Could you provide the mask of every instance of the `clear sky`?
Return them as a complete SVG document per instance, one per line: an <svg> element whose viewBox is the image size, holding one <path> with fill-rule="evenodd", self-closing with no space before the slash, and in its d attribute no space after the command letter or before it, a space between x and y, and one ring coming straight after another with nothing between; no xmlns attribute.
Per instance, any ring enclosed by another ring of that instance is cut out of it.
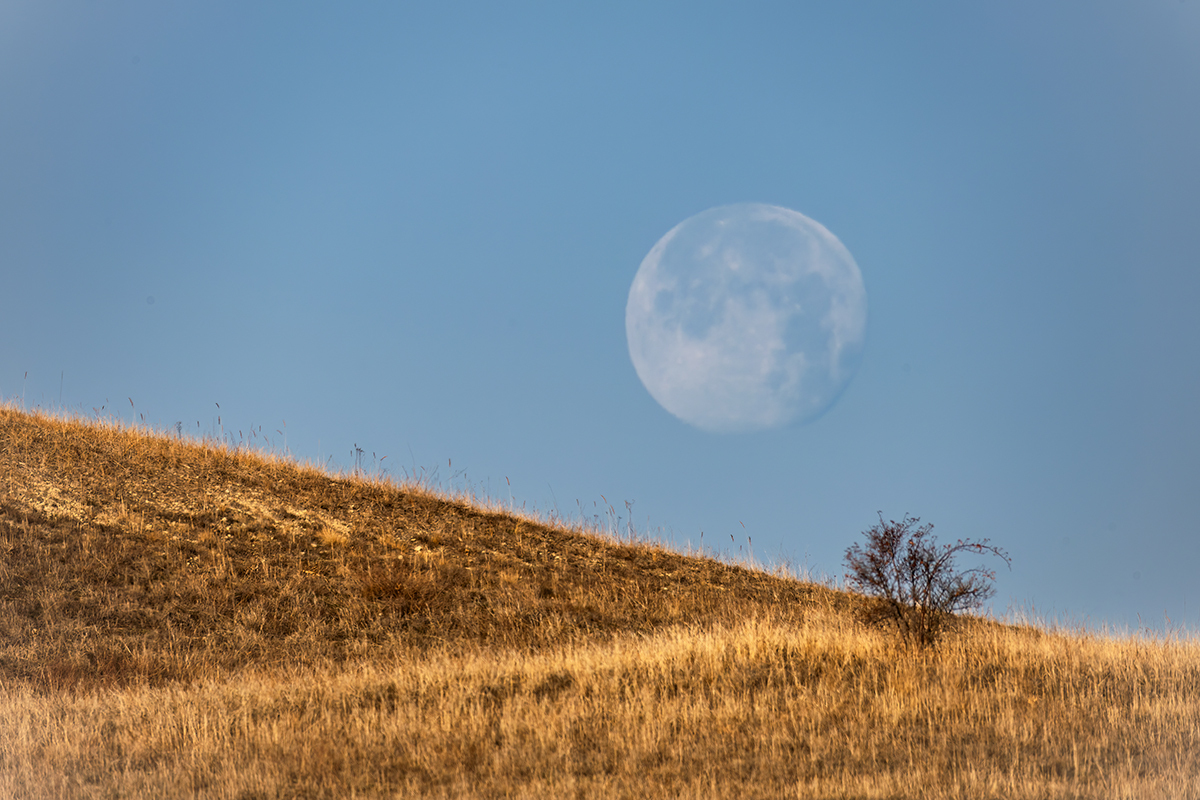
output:
<svg viewBox="0 0 1200 800"><path fill-rule="evenodd" d="M737 550L839 576L844 552L882 514L920 516L942 540L989 537L1012 554L1013 570L1000 570L993 607L1126 627L1200 624L1200 1L937 3L414 3L74 2L7 0L0 7L0 395L34 406L111 414L201 433L259 430L300 458L350 467L356 445L396 476L425 471L443 484L562 515L595 514L606 497L626 523L674 542ZM854 254L870 303L859 372L830 412L808 424L749 434L707 434L667 414L644 389L630 361L623 317L632 280L649 249L672 227L707 208L746 201L793 208L827 227Z"/></svg>

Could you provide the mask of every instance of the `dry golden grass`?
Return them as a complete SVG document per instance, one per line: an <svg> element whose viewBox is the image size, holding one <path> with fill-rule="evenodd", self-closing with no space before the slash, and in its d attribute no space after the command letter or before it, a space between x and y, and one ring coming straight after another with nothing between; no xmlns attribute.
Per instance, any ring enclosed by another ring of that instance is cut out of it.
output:
<svg viewBox="0 0 1200 800"><path fill-rule="evenodd" d="M281 798L395 797L1200 798L1200 641L1113 637L969 620L935 652L904 651L889 634L860 624L861 599L824 587L648 545L624 543L411 488L334 476L270 457L103 424L88 424L0 408L0 798Z"/></svg>

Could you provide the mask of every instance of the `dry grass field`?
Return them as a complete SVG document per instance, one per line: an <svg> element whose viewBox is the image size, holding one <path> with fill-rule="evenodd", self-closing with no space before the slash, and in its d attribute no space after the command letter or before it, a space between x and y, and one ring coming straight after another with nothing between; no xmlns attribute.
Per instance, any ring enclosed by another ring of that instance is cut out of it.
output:
<svg viewBox="0 0 1200 800"><path fill-rule="evenodd" d="M232 446L0 407L0 798L220 798L224 800L427 797L786 798L1200 798L1200 642L1190 637L1113 636L966 618L936 650L905 650L890 633L861 623L865 600L822 585L523 516L412 486L326 472Z"/></svg>

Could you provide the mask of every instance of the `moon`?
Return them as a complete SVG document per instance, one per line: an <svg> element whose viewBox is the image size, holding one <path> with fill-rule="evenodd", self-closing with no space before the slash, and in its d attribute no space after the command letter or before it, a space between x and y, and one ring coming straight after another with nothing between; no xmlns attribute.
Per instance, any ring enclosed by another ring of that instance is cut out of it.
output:
<svg viewBox="0 0 1200 800"><path fill-rule="evenodd" d="M824 226L796 211L773 205L746 203L713 208L686 219L663 236L643 259L630 289L626 310L626 332L631 360L643 385L662 407L681 420L709 433L736 433L767 430L816 420L833 405L858 370L866 334L867 298L860 270L848 250Z"/></svg>

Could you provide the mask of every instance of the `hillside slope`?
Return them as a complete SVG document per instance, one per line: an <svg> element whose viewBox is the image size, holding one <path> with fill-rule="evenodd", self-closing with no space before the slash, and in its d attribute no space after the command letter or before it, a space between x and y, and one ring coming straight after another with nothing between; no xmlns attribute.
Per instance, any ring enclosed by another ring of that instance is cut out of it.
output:
<svg viewBox="0 0 1200 800"><path fill-rule="evenodd" d="M337 477L272 457L107 425L84 424L0 409L0 540L5 560L0 585L6 641L28 638L25 646L0 653L0 671L46 688L128 685L210 677L249 667L324 663L458 643L533 650L611 634L647 632L669 625L729 621L770 612L785 618L816 602L844 604L843 598L827 589L646 545L631 545L377 481Z"/></svg>
<svg viewBox="0 0 1200 800"><path fill-rule="evenodd" d="M627 544L405 487L330 475L273 458L114 426L64 420L0 407L0 797L255 800L294 798L492 797L699 798L1200 798L1200 643L1193 639L1118 638L969 620L936 651L906 651L891 635L856 622L861 599L823 587L644 544Z"/></svg>

